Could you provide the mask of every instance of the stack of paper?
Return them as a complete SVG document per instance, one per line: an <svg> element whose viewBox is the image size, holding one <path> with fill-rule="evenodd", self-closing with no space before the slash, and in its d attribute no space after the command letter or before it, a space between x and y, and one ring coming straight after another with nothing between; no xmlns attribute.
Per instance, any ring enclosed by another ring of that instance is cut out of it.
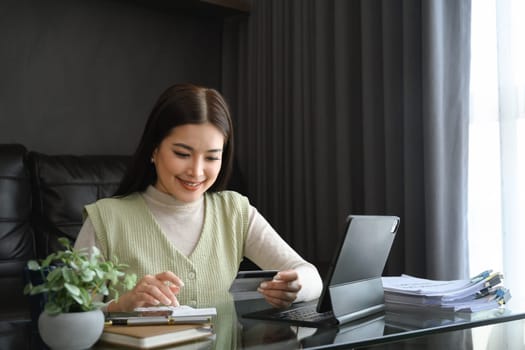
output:
<svg viewBox="0 0 525 350"><path fill-rule="evenodd" d="M423 279L407 275L403 275L394 277L383 277L382 279L385 292L385 301L387 305L401 306L405 305L435 308L446 311L461 312L473 312L490 309L497 308L505 304L511 297L509 290L503 287L502 281L504 276L501 273L488 270L470 279L464 280L453 280L447 281Z"/></svg>

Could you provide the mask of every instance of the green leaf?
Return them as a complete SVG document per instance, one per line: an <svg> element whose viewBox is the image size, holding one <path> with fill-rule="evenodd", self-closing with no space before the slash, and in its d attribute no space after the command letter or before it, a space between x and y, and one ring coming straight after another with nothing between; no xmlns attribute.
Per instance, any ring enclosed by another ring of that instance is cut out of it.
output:
<svg viewBox="0 0 525 350"><path fill-rule="evenodd" d="M48 314L53 315L55 315L63 312L63 309L59 306L56 304L52 302L47 302L44 309Z"/></svg>
<svg viewBox="0 0 525 350"><path fill-rule="evenodd" d="M66 268L62 268L64 269L61 269L63 279L68 283L72 282L74 273L70 269Z"/></svg>
<svg viewBox="0 0 525 350"><path fill-rule="evenodd" d="M71 246L71 244L68 238L62 237L60 237L57 239L59 243L67 249L69 249Z"/></svg>
<svg viewBox="0 0 525 350"><path fill-rule="evenodd" d="M51 262L55 260L56 256L56 254L52 253L42 261L41 266L44 267L48 267L51 263Z"/></svg>
<svg viewBox="0 0 525 350"><path fill-rule="evenodd" d="M94 270L95 274L96 274L98 279L104 279L105 277L105 272L99 267L95 267Z"/></svg>
<svg viewBox="0 0 525 350"><path fill-rule="evenodd" d="M64 286L69 292L73 297L79 296L80 294L80 290L77 286L67 283L65 283Z"/></svg>
<svg viewBox="0 0 525 350"><path fill-rule="evenodd" d="M90 307L92 304L92 297L90 293L88 293L88 291L82 288L80 297L82 300L81 306L82 305L84 305L86 307Z"/></svg>
<svg viewBox="0 0 525 350"><path fill-rule="evenodd" d="M61 268L56 268L49 272L46 279L49 282L47 283L52 283L58 281L62 279L63 274L61 270Z"/></svg>
<svg viewBox="0 0 525 350"><path fill-rule="evenodd" d="M27 263L27 265L28 269L32 271L36 271L40 269L40 266L38 262L34 260L29 260Z"/></svg>
<svg viewBox="0 0 525 350"><path fill-rule="evenodd" d="M105 278L109 280L111 283L116 284L118 281L118 275L117 271L109 270L111 271L106 272Z"/></svg>
<svg viewBox="0 0 525 350"><path fill-rule="evenodd" d="M84 282L89 282L93 281L93 280L96 275L96 274L94 271L90 270L83 270L81 273L81 280Z"/></svg>
<svg viewBox="0 0 525 350"><path fill-rule="evenodd" d="M92 249L92 254L91 252L92 257L95 257L98 261L101 255L101 253L99 249L95 246L93 246Z"/></svg>
<svg viewBox="0 0 525 350"><path fill-rule="evenodd" d="M103 295L105 296L109 295L109 290L106 284L102 284L99 288L98 293Z"/></svg>
<svg viewBox="0 0 525 350"><path fill-rule="evenodd" d="M33 295L48 292L49 290L49 288L44 284L39 284L41 285L32 286L30 290L30 295Z"/></svg>
<svg viewBox="0 0 525 350"><path fill-rule="evenodd" d="M58 283L57 284L51 285L49 287L49 291L56 292L62 291L65 287L64 288L64 284Z"/></svg>
<svg viewBox="0 0 525 350"><path fill-rule="evenodd" d="M135 286L137 282L137 276L134 274L126 274L126 275L123 282L126 289L129 290L133 289Z"/></svg>
<svg viewBox="0 0 525 350"><path fill-rule="evenodd" d="M29 283L25 285L23 292L24 295L29 295L33 288L33 285L30 283Z"/></svg>
<svg viewBox="0 0 525 350"><path fill-rule="evenodd" d="M80 305L84 305L84 301L80 295L80 294L78 295L71 295L71 296L76 302L77 303Z"/></svg>

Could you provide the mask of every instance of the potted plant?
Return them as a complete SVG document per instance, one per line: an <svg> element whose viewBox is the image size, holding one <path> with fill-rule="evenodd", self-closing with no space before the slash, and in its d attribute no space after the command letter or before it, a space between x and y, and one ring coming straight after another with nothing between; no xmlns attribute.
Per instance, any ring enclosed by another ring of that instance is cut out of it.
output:
<svg viewBox="0 0 525 350"><path fill-rule="evenodd" d="M83 349L91 347L98 339L103 331L104 321L104 316L100 308L104 303L97 300L96 295L108 296L111 292L117 299L119 295L116 287L121 286L126 290L132 289L136 282L136 275L123 273L127 265L115 261L105 261L96 246L92 248L91 254L86 250L74 250L67 238L59 238L59 242L65 249L52 253L39 263L35 260L28 261L27 268L34 273L39 273L43 283L34 285L30 282L25 286L24 293L31 295L45 293L46 299L43 312L39 315L38 324L39 332L44 342L53 349Z"/></svg>

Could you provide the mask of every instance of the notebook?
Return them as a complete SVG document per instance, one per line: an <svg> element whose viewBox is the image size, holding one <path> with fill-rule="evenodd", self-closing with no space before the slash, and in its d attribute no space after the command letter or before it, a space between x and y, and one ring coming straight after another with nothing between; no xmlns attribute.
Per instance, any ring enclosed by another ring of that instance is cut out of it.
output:
<svg viewBox="0 0 525 350"><path fill-rule="evenodd" d="M245 314L242 317L287 322L303 326L317 327L342 324L384 311L384 292L381 277L385 265L393 242L399 226L400 218L392 216L350 215L347 219L345 233L337 249L324 282L322 294L318 300L293 304L290 308L284 309L271 308Z"/></svg>
<svg viewBox="0 0 525 350"><path fill-rule="evenodd" d="M158 325L136 326L121 326L105 325L100 341L134 348L147 349L170 345L185 343L198 340L212 336L214 332L211 324L182 324L178 325Z"/></svg>

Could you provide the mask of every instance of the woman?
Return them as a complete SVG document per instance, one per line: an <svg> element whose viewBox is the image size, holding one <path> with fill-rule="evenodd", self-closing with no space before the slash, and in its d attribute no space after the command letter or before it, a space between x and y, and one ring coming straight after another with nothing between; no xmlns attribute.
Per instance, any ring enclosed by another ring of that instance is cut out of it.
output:
<svg viewBox="0 0 525 350"><path fill-rule="evenodd" d="M114 198L103 199L85 207L86 219L75 244L76 248L97 246L107 260L117 257L119 261L129 265L128 271L137 274L139 280L134 289L119 296L118 300L107 304L108 311L128 311L145 306L186 304L192 306L213 305L218 295L227 291L235 277L242 259L247 257L263 269L280 270L273 280L261 284L259 291L270 304L276 307L286 307L295 301L316 299L321 292L322 284L317 268L305 261L285 243L265 219L249 203L247 198L233 191L224 191L231 171L233 155L233 132L229 110L222 96L215 90L188 84L178 84L169 88L161 95L149 117L136 152Z"/></svg>

